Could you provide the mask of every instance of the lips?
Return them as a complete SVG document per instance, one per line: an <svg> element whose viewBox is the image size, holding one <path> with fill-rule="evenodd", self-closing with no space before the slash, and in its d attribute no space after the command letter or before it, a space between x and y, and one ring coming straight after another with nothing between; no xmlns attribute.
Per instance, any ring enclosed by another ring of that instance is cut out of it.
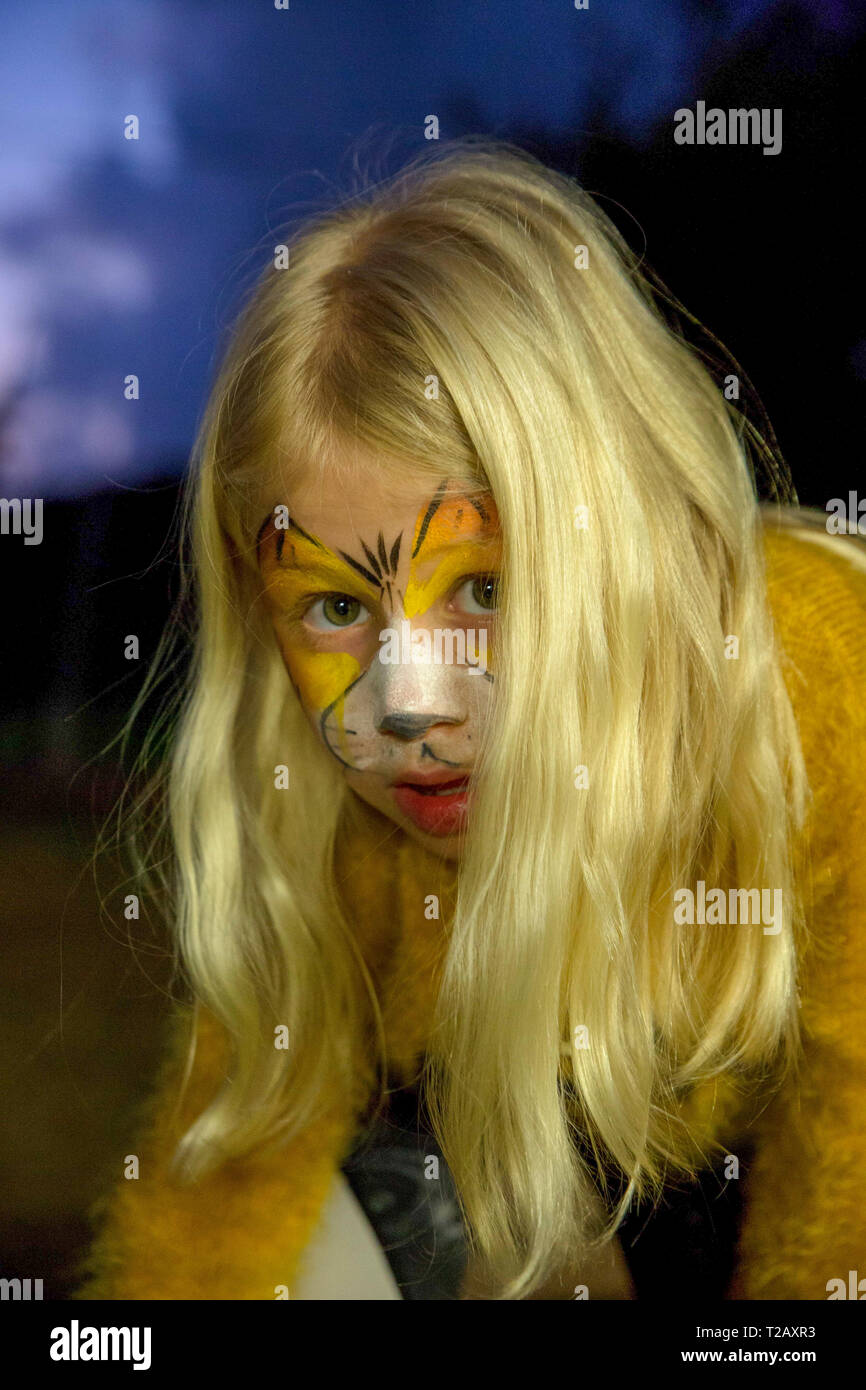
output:
<svg viewBox="0 0 866 1390"><path fill-rule="evenodd" d="M441 772L419 773L414 779L395 783L392 789L395 802L404 815L426 833L441 837L454 834L461 828L467 814L469 798L469 777L466 775L456 778L445 770Z"/></svg>
<svg viewBox="0 0 866 1390"><path fill-rule="evenodd" d="M427 788L465 784L468 780L468 774L456 778L444 768L441 772L435 772L419 773L412 777L402 778L394 786L413 786Z"/></svg>

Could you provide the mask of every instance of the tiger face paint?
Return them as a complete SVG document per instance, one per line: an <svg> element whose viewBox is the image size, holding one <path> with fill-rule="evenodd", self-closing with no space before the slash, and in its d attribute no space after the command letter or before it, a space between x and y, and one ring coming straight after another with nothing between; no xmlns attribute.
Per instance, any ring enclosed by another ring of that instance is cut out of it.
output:
<svg viewBox="0 0 866 1390"><path fill-rule="evenodd" d="M416 838L446 858L457 858L459 834L466 821L471 791L469 780L495 686L493 642L501 557L499 522L491 494L469 495L447 480L432 492L429 481L386 492L372 469L361 486L321 480L293 492L287 524L279 526L271 509L258 535L258 563L274 631L290 678L307 717L355 792Z"/></svg>

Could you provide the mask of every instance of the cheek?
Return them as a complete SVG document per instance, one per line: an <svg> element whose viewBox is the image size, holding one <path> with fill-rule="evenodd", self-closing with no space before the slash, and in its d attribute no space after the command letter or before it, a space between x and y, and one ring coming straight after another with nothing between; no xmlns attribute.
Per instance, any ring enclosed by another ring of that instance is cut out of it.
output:
<svg viewBox="0 0 866 1390"><path fill-rule="evenodd" d="M468 718L470 739L476 749L490 721L496 696L496 681L490 670L490 663L488 662L489 677L481 675L469 676L465 678L471 684L472 690L469 720Z"/></svg>
<svg viewBox="0 0 866 1390"><path fill-rule="evenodd" d="M472 650L473 654L473 660L481 664L490 676L495 677L496 673L495 658L495 623L490 623L483 628L476 628L473 644L467 643L467 651ZM472 679L483 679L483 676L473 676Z"/></svg>
<svg viewBox="0 0 866 1390"><path fill-rule="evenodd" d="M280 643L285 665L307 710L317 715L335 703L361 673L361 664L354 656L343 652L318 652L296 646L285 641ZM340 701L336 708L337 715L342 714Z"/></svg>

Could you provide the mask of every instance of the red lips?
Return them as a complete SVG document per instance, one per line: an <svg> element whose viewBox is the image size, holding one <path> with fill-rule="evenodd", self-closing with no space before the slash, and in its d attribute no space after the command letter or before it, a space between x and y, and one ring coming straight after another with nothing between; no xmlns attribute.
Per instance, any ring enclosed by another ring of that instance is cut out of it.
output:
<svg viewBox="0 0 866 1390"><path fill-rule="evenodd" d="M395 802L401 812L425 833L439 837L445 837L455 834L462 827L468 810L469 796L469 775L455 778L444 771L418 774L414 780L395 783L392 789Z"/></svg>

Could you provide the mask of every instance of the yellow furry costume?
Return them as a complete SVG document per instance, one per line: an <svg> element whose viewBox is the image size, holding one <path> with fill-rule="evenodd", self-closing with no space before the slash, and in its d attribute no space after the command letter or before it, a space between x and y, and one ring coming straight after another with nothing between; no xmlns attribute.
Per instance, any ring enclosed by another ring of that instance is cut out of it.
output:
<svg viewBox="0 0 866 1390"><path fill-rule="evenodd" d="M800 991L804 1052L798 1074L746 1119L732 1083L717 1083L692 1094L686 1105L695 1125L736 1155L738 1139L748 1138L756 1147L745 1180L745 1207L731 1298L826 1300L827 1281L866 1271L866 861L863 842L866 813L866 575L846 558L854 542L767 532L769 601L786 659L785 676L798 722L812 793L801 858L809 936L801 961ZM336 1111L279 1153L231 1162L192 1188L176 1186L166 1176L166 1163L179 1137L212 1098L225 1075L229 1053L217 1023L202 1016L194 1071L179 1113L176 1104L186 1048L185 1016L179 1017L139 1143L130 1145L140 1157L140 1179L120 1180L92 1213L99 1226L78 1299L273 1299L278 1285L292 1287L338 1166L353 1145L358 1118ZM444 922L425 919L424 896L438 887L446 925L455 900L455 869L400 834L387 834L387 853L381 851L383 820L371 817L366 831L339 847L337 875L379 990L393 1071L406 1085L414 1079L424 1051L445 937Z"/></svg>

